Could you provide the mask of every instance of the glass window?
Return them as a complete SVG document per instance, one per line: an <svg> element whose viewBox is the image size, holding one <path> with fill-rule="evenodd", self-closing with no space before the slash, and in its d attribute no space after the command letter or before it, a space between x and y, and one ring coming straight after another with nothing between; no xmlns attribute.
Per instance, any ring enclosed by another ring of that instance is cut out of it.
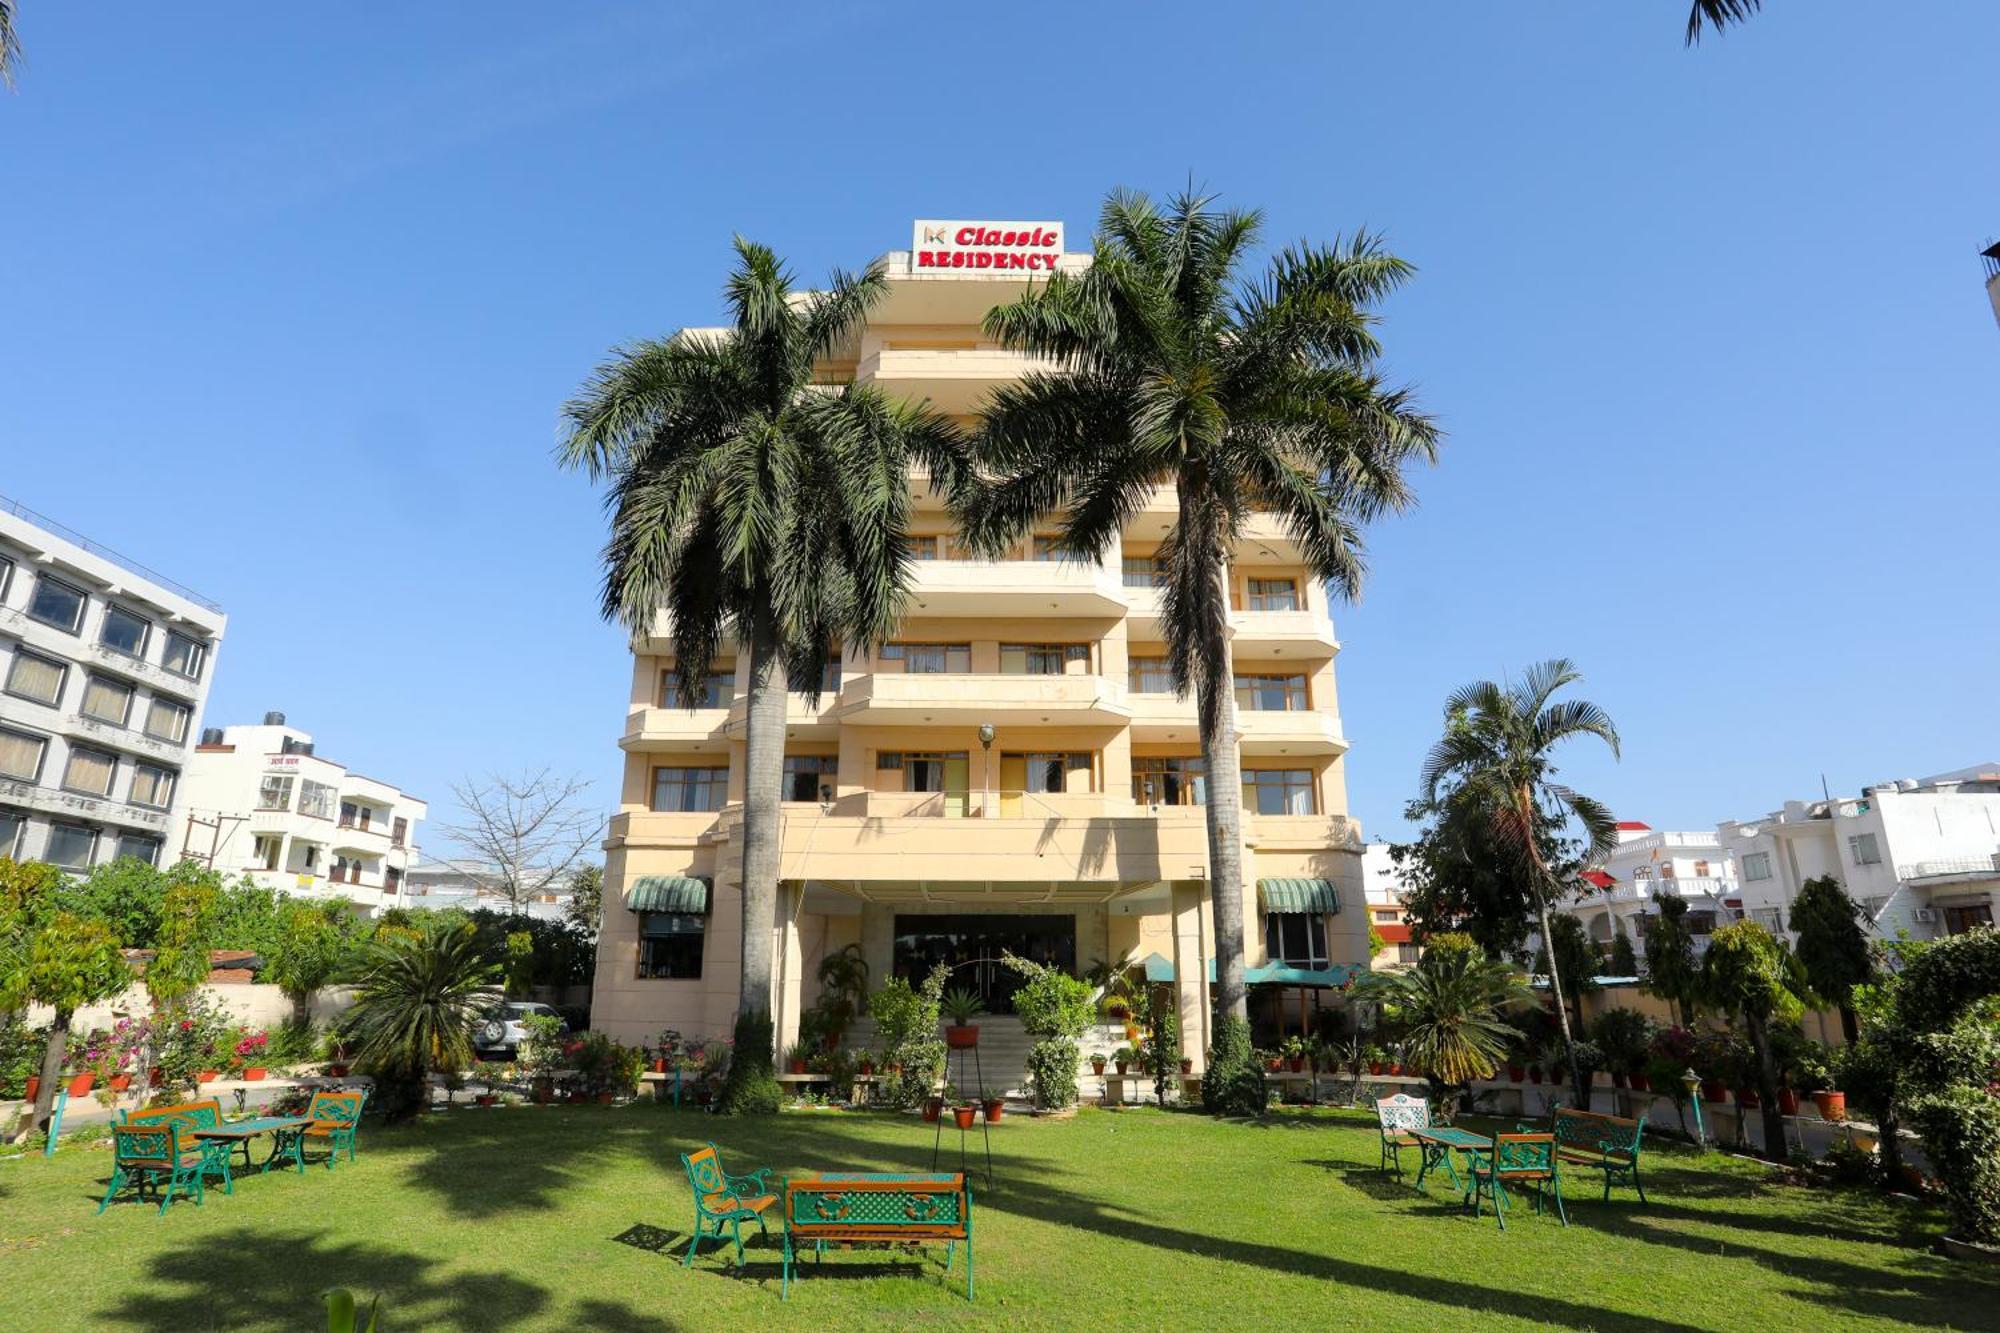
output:
<svg viewBox="0 0 2000 1333"><path fill-rule="evenodd" d="M1879 918L1886 907L1890 898L1886 895L1865 898L1862 905L1871 921Z"/></svg>
<svg viewBox="0 0 2000 1333"><path fill-rule="evenodd" d="M1236 675L1235 680L1236 707L1245 711L1304 711L1308 708L1306 682L1304 674L1285 675Z"/></svg>
<svg viewBox="0 0 2000 1333"><path fill-rule="evenodd" d="M652 809L657 812L707 812L721 810L726 802L728 771L726 767L661 767L655 769Z"/></svg>
<svg viewBox="0 0 2000 1333"><path fill-rule="evenodd" d="M0 728L0 775L33 782L38 781L47 743L45 738L34 734Z"/></svg>
<svg viewBox="0 0 2000 1333"><path fill-rule="evenodd" d="M878 755L877 770L900 770L903 774L902 790L911 793L942 793L948 790L961 792L965 791L969 765L969 752L897 752L885 751ZM956 787L947 786L950 777L957 777Z"/></svg>
<svg viewBox="0 0 2000 1333"><path fill-rule="evenodd" d="M26 827L26 816L14 811L0 810L0 857L19 859L22 836ZM0 569L0 576L6 572Z"/></svg>
<svg viewBox="0 0 2000 1333"><path fill-rule="evenodd" d="M939 558L940 549L939 538L935 535L914 535L907 538L911 557L920 561L933 561Z"/></svg>
<svg viewBox="0 0 2000 1333"><path fill-rule="evenodd" d="M10 558L0 554L0 599L4 599L11 585L11 577L16 563Z"/></svg>
<svg viewBox="0 0 2000 1333"><path fill-rule="evenodd" d="M1856 866L1864 865L1879 864L1881 860L1877 835L1873 832L1851 836L1848 840L1851 859Z"/></svg>
<svg viewBox="0 0 2000 1333"><path fill-rule="evenodd" d="M1242 796L1244 809L1252 813L1274 815L1312 815L1315 811L1312 773L1306 770L1245 769L1242 774Z"/></svg>
<svg viewBox="0 0 2000 1333"><path fill-rule="evenodd" d="M1151 805L1205 805L1205 782L1203 761L1200 757L1158 756L1134 756L1133 761L1133 796L1136 803Z"/></svg>
<svg viewBox="0 0 2000 1333"><path fill-rule="evenodd" d="M1991 905L1986 902L1959 906L1946 906L1943 910L1945 928L1948 935L1958 935L1984 927L1990 928L1994 923Z"/></svg>
<svg viewBox="0 0 2000 1333"><path fill-rule="evenodd" d="M1270 958L1292 967L1320 969L1329 965L1324 916L1312 913L1274 913L1266 913L1267 951Z"/></svg>
<svg viewBox="0 0 2000 1333"><path fill-rule="evenodd" d="M86 868L94 862L98 838L97 830L85 826L62 824L54 824L50 826L45 859L55 865L68 868Z"/></svg>
<svg viewBox="0 0 2000 1333"><path fill-rule="evenodd" d="M1164 565L1154 556L1128 556L1122 558L1122 581L1124 586L1138 588L1162 587L1166 581Z"/></svg>
<svg viewBox="0 0 2000 1333"><path fill-rule="evenodd" d="M1705 860L1696 860L1693 865L1693 875L1698 878L1706 878L1711 877L1710 863Z"/></svg>
<svg viewBox="0 0 2000 1333"><path fill-rule="evenodd" d="M1086 644L1001 644L1000 649L1000 667L1003 674L1058 675L1070 673L1073 667L1076 674L1088 674L1090 667L1090 646Z"/></svg>
<svg viewBox="0 0 2000 1333"><path fill-rule="evenodd" d="M277 870L283 839L277 835L257 835L253 842L253 859L264 870L273 871Z"/></svg>
<svg viewBox="0 0 2000 1333"><path fill-rule="evenodd" d="M696 979L700 977L705 936L705 918L690 914L641 913L638 976L643 979Z"/></svg>
<svg viewBox="0 0 2000 1333"><path fill-rule="evenodd" d="M152 699L144 729L145 735L178 745L185 741L193 711L188 705L156 694Z"/></svg>
<svg viewBox="0 0 2000 1333"><path fill-rule="evenodd" d="M79 629L88 598L81 590L42 574L37 579L35 589L28 606L28 614L34 619L73 633Z"/></svg>
<svg viewBox="0 0 2000 1333"><path fill-rule="evenodd" d="M970 644L931 644L893 643L884 645L879 652L882 661L901 661L904 674L964 674L970 671Z"/></svg>
<svg viewBox="0 0 2000 1333"><path fill-rule="evenodd" d="M890 974L917 985L941 962L951 967L951 985L964 987L979 995L989 1014L1012 1014L1014 996L1027 979L1003 961L1008 953L1073 975L1077 964L1077 917L1072 911L1049 911L1030 915L970 914L895 915Z"/></svg>
<svg viewBox="0 0 2000 1333"><path fill-rule="evenodd" d="M838 763L837 756L787 755L784 761L784 800L795 802L819 802L822 784L828 789L828 800L834 786Z"/></svg>
<svg viewBox="0 0 2000 1333"><path fill-rule="evenodd" d="M1134 694L1172 694L1175 690L1174 680L1169 661L1166 657L1134 657L1129 660L1129 689Z"/></svg>
<svg viewBox="0 0 2000 1333"><path fill-rule="evenodd" d="M162 663L166 669L187 678L197 680L201 677L208 649L207 643L171 630L168 634Z"/></svg>
<svg viewBox="0 0 2000 1333"><path fill-rule="evenodd" d="M685 694L675 673L668 669L662 672L661 706L667 708L727 708L734 697L734 671L712 671L704 677L698 694L691 696Z"/></svg>
<svg viewBox="0 0 2000 1333"><path fill-rule="evenodd" d="M129 684L110 678L94 675L88 678L80 711L86 716L121 727L126 725L135 691Z"/></svg>
<svg viewBox="0 0 2000 1333"><path fill-rule="evenodd" d="M393 818L391 837L392 846L401 848L405 845L408 827L408 819L403 817Z"/></svg>
<svg viewBox="0 0 2000 1333"><path fill-rule="evenodd" d="M1712 934L1715 927L1715 913L1711 911L1690 911L1683 917L1690 934L1701 936L1707 936Z"/></svg>
<svg viewBox="0 0 2000 1333"><path fill-rule="evenodd" d="M1064 558L1059 546L1060 537L1052 534L1034 534L1031 544L1031 559L1037 562L1050 562L1059 561Z"/></svg>
<svg viewBox="0 0 2000 1333"><path fill-rule="evenodd" d="M1752 920L1774 934L1780 933L1783 928L1780 912L1778 908L1758 908L1752 910L1750 914Z"/></svg>
<svg viewBox="0 0 2000 1333"><path fill-rule="evenodd" d="M1037 794L1060 793L1069 789L1066 774L1079 771L1089 775L1093 773L1093 756L1087 752L1002 754L1003 773L1017 762L1024 765L1024 792ZM1083 785L1086 790L1092 785L1088 777Z"/></svg>
<svg viewBox="0 0 2000 1333"><path fill-rule="evenodd" d="M75 746L71 746L62 785L67 790L98 797L109 798L116 777L117 759L113 754Z"/></svg>
<svg viewBox="0 0 2000 1333"><path fill-rule="evenodd" d="M1746 881L1760 881L1772 878L1771 856L1767 851L1747 854L1743 859L1743 876Z"/></svg>
<svg viewBox="0 0 2000 1333"><path fill-rule="evenodd" d="M1297 583L1294 579L1250 578L1248 582L1249 598L1249 609L1255 611L1295 611L1299 609Z"/></svg>
<svg viewBox="0 0 2000 1333"><path fill-rule="evenodd" d="M164 809L171 807L176 775L172 770L145 763L138 763L135 768L130 800L135 804Z"/></svg>
<svg viewBox="0 0 2000 1333"><path fill-rule="evenodd" d="M17 649L10 665L5 686L6 692L52 706L59 705L67 668L61 662Z"/></svg>
<svg viewBox="0 0 2000 1333"><path fill-rule="evenodd" d="M137 859L149 865L156 865L161 847L161 839L139 834L123 833L118 838L117 857Z"/></svg>
<svg viewBox="0 0 2000 1333"><path fill-rule="evenodd" d="M261 779L258 806L262 810L290 810L295 778L290 775L268 774Z"/></svg>
<svg viewBox="0 0 2000 1333"><path fill-rule="evenodd" d="M298 813L324 819L332 819L337 790L331 785L301 778Z"/></svg>
<svg viewBox="0 0 2000 1333"><path fill-rule="evenodd" d="M144 654L151 622L125 609L114 605L107 607L100 635L100 643L117 651L136 657Z"/></svg>

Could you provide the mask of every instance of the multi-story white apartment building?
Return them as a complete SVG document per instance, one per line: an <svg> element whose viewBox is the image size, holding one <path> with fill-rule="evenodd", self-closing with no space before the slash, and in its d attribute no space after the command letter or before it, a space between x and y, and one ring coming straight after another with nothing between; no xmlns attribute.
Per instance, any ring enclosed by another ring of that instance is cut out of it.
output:
<svg viewBox="0 0 2000 1333"><path fill-rule="evenodd" d="M782 1040L796 1032L800 1007L816 1000L819 960L857 944L876 984L948 961L1004 1027L1016 977L998 961L1004 949L1082 972L1094 960L1132 963L1179 988L1185 1048L1198 1060L1209 1042L1212 940L1203 809L1206 787L1193 706L1171 692L1154 553L1176 510L1165 492L1130 517L1121 545L1100 564L1055 560L1049 534L1034 535L998 562L964 559L939 502L916 483L918 573L905 624L879 652L845 654L816 708L794 697L788 729L773 1010ZM1244 812L1244 918L1256 1018L1266 1028L1298 1022L1305 998L1324 999L1368 964L1359 832L1348 816L1334 662L1338 647L1327 599L1278 521L1255 521L1242 536L1230 574ZM592 1024L626 1039L727 1032L738 1004L744 710L735 658L722 657L699 698L682 699L668 670L675 648L666 624L634 641L621 806L611 822ZM1018 297L1035 271L1088 264L1056 241L1025 255L940 270L930 249L889 256L889 290L858 337L820 368L828 383L853 379L969 417L988 390L1021 376L1035 362L992 343L980 326L990 308ZM929 226L949 237L978 235L975 225ZM993 233L1028 238L1050 229L1010 225Z"/></svg>
<svg viewBox="0 0 2000 1333"><path fill-rule="evenodd" d="M1831 874L1863 908L1881 935L1930 939L1992 924L2000 907L2000 763L1988 763L1925 779L1880 783L1853 798L1791 802L1761 819L1721 823L1718 835L1737 865L1745 914L1775 931L1790 933L1790 906L1805 880Z"/></svg>
<svg viewBox="0 0 2000 1333"><path fill-rule="evenodd" d="M415 827L427 814L427 803L390 784L358 774L317 753L311 735L286 724L283 713L269 713L261 725L237 725L205 732L188 765L186 854L230 875L246 874L261 885L294 895L345 899L371 914L399 902L406 870L415 851Z"/></svg>
<svg viewBox="0 0 2000 1333"><path fill-rule="evenodd" d="M1583 920L1593 940L1608 946L1619 933L1628 937L1641 960L1650 916L1658 914L1653 902L1655 894L1674 894L1688 901L1688 919L1697 952L1704 950L1713 927L1733 920L1740 905L1735 871L1716 833L1707 831L1657 831L1641 821L1619 822L1617 847L1605 861L1585 872L1582 895L1565 902L1561 908Z"/></svg>
<svg viewBox="0 0 2000 1333"><path fill-rule="evenodd" d="M44 860L78 873L123 855L163 865L177 853L185 771L227 618L215 603L0 496L0 856Z"/></svg>

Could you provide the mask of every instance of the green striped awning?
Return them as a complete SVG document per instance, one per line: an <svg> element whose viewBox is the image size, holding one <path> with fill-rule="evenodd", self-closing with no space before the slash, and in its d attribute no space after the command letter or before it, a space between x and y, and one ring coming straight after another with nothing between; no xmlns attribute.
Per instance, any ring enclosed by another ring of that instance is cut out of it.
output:
<svg viewBox="0 0 2000 1333"><path fill-rule="evenodd" d="M626 891L625 904L629 911L703 915L708 912L710 900L710 882L704 878L656 875L638 877Z"/></svg>
<svg viewBox="0 0 2000 1333"><path fill-rule="evenodd" d="M1176 974L1174 963L1155 951L1149 954L1140 964L1146 981L1151 984L1165 984L1175 982Z"/></svg>
<svg viewBox="0 0 2000 1333"><path fill-rule="evenodd" d="M1323 969L1297 968L1278 961L1245 968L1245 983L1251 985L1276 985L1298 987L1341 989L1357 979L1366 970L1351 964L1335 964ZM1211 984L1218 982L1215 960L1208 961L1208 976Z"/></svg>
<svg viewBox="0 0 2000 1333"><path fill-rule="evenodd" d="M1257 882L1263 910L1269 912L1335 914L1339 909L1336 887L1331 880L1308 878L1262 878Z"/></svg>

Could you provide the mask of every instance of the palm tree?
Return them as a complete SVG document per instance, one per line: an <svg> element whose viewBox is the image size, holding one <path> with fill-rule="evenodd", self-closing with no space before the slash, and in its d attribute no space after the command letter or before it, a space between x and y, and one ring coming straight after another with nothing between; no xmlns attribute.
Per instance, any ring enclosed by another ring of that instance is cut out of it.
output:
<svg viewBox="0 0 2000 1333"><path fill-rule="evenodd" d="M1686 45L1699 43L1705 27L1720 31L1727 26L1744 22L1761 7L1761 0L1694 0L1690 13L1685 36Z"/></svg>
<svg viewBox="0 0 2000 1333"><path fill-rule="evenodd" d="M1406 1059L1443 1087L1462 1087L1476 1079L1489 1078L1505 1057L1509 1041L1523 1034L1503 1016L1535 1006L1534 996L1517 971L1488 957L1468 936L1447 934L1431 938L1418 965L1398 972L1373 974L1367 986L1383 1006L1387 1017L1401 1028Z"/></svg>
<svg viewBox="0 0 2000 1333"><path fill-rule="evenodd" d="M378 934L365 955L355 1000L341 1024L361 1063L375 1074L391 1116L410 1115L423 1106L429 1073L461 1071L474 1060L472 1038L482 1012L500 998L498 966L484 952L471 922L429 918L414 929Z"/></svg>
<svg viewBox="0 0 2000 1333"><path fill-rule="evenodd" d="M21 60L21 50L15 22L16 0L0 0L0 83L10 89L14 88L15 74Z"/></svg>
<svg viewBox="0 0 2000 1333"><path fill-rule="evenodd" d="M1487 826L1500 853L1509 857L1530 887L1544 943L1556 939L1550 907L1563 893L1558 876L1557 840L1566 833L1580 833L1582 864L1601 861L1616 844L1615 821L1603 805L1557 781L1552 751L1570 738L1599 737L1618 755L1619 739L1609 715L1583 699L1556 701L1554 695L1581 676L1567 659L1554 659L1532 666L1518 683L1475 682L1456 691L1447 701L1447 731L1426 756L1420 781L1428 800L1436 803L1449 792ZM1587 1106L1588 1086L1578 1061L1560 971L1552 949L1548 967L1568 1063L1579 1105Z"/></svg>
<svg viewBox="0 0 2000 1333"><path fill-rule="evenodd" d="M1092 266L1080 276L1058 273L1017 302L989 313L986 330L1008 347L1052 358L1054 365L995 392L983 416L980 453L987 483L970 492L960 519L974 548L997 555L1050 512L1059 515L1058 550L1094 562L1112 552L1128 519L1161 487L1174 488L1177 515L1163 542L1165 636L1177 692L1195 696L1207 782L1206 809L1217 971L1216 1011L1225 1019L1245 1020L1241 805L1227 578L1232 547L1252 513L1276 513L1313 575L1352 597L1363 583L1360 523L1412 502L1402 471L1411 458L1434 459L1439 432L1406 391L1383 383L1370 306L1402 285L1413 270L1366 233L1327 247L1300 245L1280 252L1254 282L1240 273L1262 223L1257 212L1210 211L1212 198L1182 193L1162 212L1143 194L1115 193L1103 207Z"/></svg>
<svg viewBox="0 0 2000 1333"><path fill-rule="evenodd" d="M725 289L733 326L720 336L683 334L623 347L564 409L568 429L558 454L564 466L609 478L611 535L604 551L603 613L639 634L651 633L656 614L671 620L676 674L692 708L715 655L732 641L748 648L746 759L742 840L742 971L739 1014L745 1018L770 1009L787 682L814 701L834 643L862 651L886 638L900 616L912 574L907 536L913 463L927 468L933 487L950 494L966 477L966 451L956 427L931 409L892 401L872 387L819 384L816 363L851 340L888 285L879 265L857 277L836 271L825 292L803 293L770 249L737 238L738 264Z"/></svg>

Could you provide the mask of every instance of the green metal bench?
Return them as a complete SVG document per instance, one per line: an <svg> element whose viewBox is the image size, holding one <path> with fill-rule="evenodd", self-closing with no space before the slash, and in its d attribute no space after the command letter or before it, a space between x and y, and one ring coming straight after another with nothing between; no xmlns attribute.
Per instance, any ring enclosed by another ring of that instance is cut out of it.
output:
<svg viewBox="0 0 2000 1333"><path fill-rule="evenodd" d="M716 1146L711 1142L694 1153L681 1155L693 1194L695 1213L693 1233L683 1266L691 1266L706 1225L712 1224L714 1237L719 1241L725 1224L731 1228L739 1264L743 1261L741 1222L754 1220L765 1235L769 1231L763 1214L777 1204L783 1181L773 1181L774 1172L767 1167L742 1176L729 1175L723 1168Z"/></svg>
<svg viewBox="0 0 2000 1333"><path fill-rule="evenodd" d="M101 1216L121 1189L130 1184L135 1187L138 1200L145 1203L149 1184L159 1199L159 1213L164 1214L177 1191L193 1199L199 1207L204 1201L204 1180L211 1157L205 1145L189 1146L182 1142L180 1125L171 1119L155 1123L112 1127L114 1169L108 1186L97 1211Z"/></svg>
<svg viewBox="0 0 2000 1333"><path fill-rule="evenodd" d="M119 1126L132 1128L171 1126L177 1130L177 1141L181 1152L199 1152L203 1158L202 1173L203 1177L220 1176L225 1194L233 1194L232 1160L234 1147L225 1141L195 1139L195 1131L216 1128L223 1124L220 1101L212 1098L199 1101L122 1113Z"/></svg>
<svg viewBox="0 0 2000 1333"><path fill-rule="evenodd" d="M1646 1116L1636 1120L1567 1108L1557 1108L1553 1113L1550 1130L1557 1143L1560 1160L1567 1164L1603 1172L1603 1199L1608 1202L1613 1183L1629 1184L1636 1190L1641 1204L1647 1203L1640 1175L1640 1163Z"/></svg>
<svg viewBox="0 0 2000 1333"><path fill-rule="evenodd" d="M821 1259L827 1243L872 1243L905 1244L942 1241L947 1245L946 1272L952 1268L958 1243L963 1242L967 1255L966 1292L969 1301L974 1298L972 1195L965 1176L957 1173L822 1173L785 1182L784 1276L780 1296L788 1297L796 1246L810 1245Z"/></svg>
<svg viewBox="0 0 2000 1333"><path fill-rule="evenodd" d="M1560 1183L1560 1155L1554 1134L1532 1133L1526 1134L1495 1134L1489 1152L1472 1156L1468 1166L1473 1187L1470 1202L1476 1217L1483 1211L1484 1199L1492 1199L1500 1230L1506 1230L1506 1212L1510 1205L1506 1185L1534 1185L1536 1215L1542 1214L1545 1193L1553 1195L1559 1219L1566 1228L1567 1221Z"/></svg>

